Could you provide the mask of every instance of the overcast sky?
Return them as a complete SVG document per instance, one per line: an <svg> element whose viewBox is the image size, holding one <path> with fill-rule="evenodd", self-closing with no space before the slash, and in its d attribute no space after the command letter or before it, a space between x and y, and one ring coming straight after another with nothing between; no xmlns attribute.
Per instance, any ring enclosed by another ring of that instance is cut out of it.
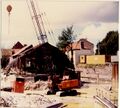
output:
<svg viewBox="0 0 120 108"><path fill-rule="evenodd" d="M100 41L105 37L107 32L113 30L118 30L118 12L119 8L118 4L120 4L116 1L98 1L89 1L89 0L82 2L84 1L76 0L78 1L72 0L61 0L63 1L57 0L38 0L39 2L39 8L41 12L45 12L49 21L50 27L53 30L54 34L54 38L55 42L51 36L48 36L48 39L51 44L55 45L57 41L58 37L63 29L72 25L73 25L74 35L78 35L76 40L79 40L81 38L86 38L90 41L96 45L97 42ZM2 27L1 46L5 48L11 47L18 41L19 41L23 44L31 44L35 45L39 43L38 42L35 32L34 28L29 11L26 1L27 0L2 0ZM10 26L8 27L8 21L9 19L8 13L6 9L7 5L9 5L9 3L12 7L12 10L10 16ZM8 28L11 30L8 34Z"/></svg>

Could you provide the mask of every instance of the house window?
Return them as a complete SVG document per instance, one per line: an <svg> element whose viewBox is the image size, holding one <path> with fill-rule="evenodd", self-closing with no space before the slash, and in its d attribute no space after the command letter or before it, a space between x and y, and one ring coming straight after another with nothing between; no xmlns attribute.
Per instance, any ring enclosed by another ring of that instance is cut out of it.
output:
<svg viewBox="0 0 120 108"><path fill-rule="evenodd" d="M81 59L84 59L84 57L81 57Z"/></svg>
<svg viewBox="0 0 120 108"><path fill-rule="evenodd" d="M26 62L26 67L31 67L31 63L28 59Z"/></svg>
<svg viewBox="0 0 120 108"><path fill-rule="evenodd" d="M84 42L81 42L81 48L84 49Z"/></svg>

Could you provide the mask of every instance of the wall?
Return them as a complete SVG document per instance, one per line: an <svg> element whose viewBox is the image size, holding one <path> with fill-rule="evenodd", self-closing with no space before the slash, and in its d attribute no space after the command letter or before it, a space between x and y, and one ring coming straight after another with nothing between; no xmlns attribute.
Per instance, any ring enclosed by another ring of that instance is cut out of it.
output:
<svg viewBox="0 0 120 108"><path fill-rule="evenodd" d="M76 50L72 51L74 52L73 58L74 60L74 64L75 66L79 64L80 62L80 55L93 55L95 53L91 50Z"/></svg>
<svg viewBox="0 0 120 108"><path fill-rule="evenodd" d="M119 84L118 78L118 74L119 76L118 71L118 63L113 63L112 66L112 90L114 91L118 91L118 82Z"/></svg>
<svg viewBox="0 0 120 108"><path fill-rule="evenodd" d="M93 55L94 53L94 45L85 39L81 39L77 42L74 42L73 45L73 56L74 66L76 67L80 62L80 55ZM71 51L70 51L65 54L67 54L69 59L71 60ZM83 47L81 47L81 42L83 42Z"/></svg>
<svg viewBox="0 0 120 108"><path fill-rule="evenodd" d="M93 49L94 47L95 46L88 41L84 39L81 39L80 42L80 49ZM82 48L81 43L82 41L84 44L84 48Z"/></svg>
<svg viewBox="0 0 120 108"><path fill-rule="evenodd" d="M118 55L114 55L116 56L111 56L111 62L118 62L119 60L119 59Z"/></svg>
<svg viewBox="0 0 120 108"><path fill-rule="evenodd" d="M86 59L86 64L105 64L105 55L94 55L90 56L87 56Z"/></svg>

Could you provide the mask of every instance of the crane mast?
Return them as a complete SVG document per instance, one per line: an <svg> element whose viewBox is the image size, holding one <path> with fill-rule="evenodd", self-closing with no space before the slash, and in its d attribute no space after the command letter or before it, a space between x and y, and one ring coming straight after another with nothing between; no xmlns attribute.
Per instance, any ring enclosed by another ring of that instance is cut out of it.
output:
<svg viewBox="0 0 120 108"><path fill-rule="evenodd" d="M44 29L44 25L42 17L39 10L37 1L35 0L26 0L27 2L27 3L30 13L32 20L34 26L38 41L40 44L44 44L44 43L48 42L45 27Z"/></svg>

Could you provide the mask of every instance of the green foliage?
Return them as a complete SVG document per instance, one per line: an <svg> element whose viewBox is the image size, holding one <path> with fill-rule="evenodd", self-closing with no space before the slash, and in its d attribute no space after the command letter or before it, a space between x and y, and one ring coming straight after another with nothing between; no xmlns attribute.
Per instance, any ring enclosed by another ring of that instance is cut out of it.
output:
<svg viewBox="0 0 120 108"><path fill-rule="evenodd" d="M64 30L62 31L60 36L58 37L59 41L57 44L57 47L62 50L65 48L66 48L66 46L70 45L71 42L72 44L73 38L73 26L69 26L71 27L67 27L66 29L62 29Z"/></svg>
<svg viewBox="0 0 120 108"><path fill-rule="evenodd" d="M118 31L112 31L108 32L106 36L101 42L97 43L97 47L96 54L100 54L111 55L116 55L118 50L119 42L118 43L119 39L119 36Z"/></svg>
<svg viewBox="0 0 120 108"><path fill-rule="evenodd" d="M71 51L71 61L73 64L73 51L71 46L73 45L71 45L73 41L73 37L74 39L75 37L73 34L73 26L69 26L71 27L67 27L65 30L64 28L60 36L58 37L59 41L57 44L57 47L64 52L66 51L66 47L69 46Z"/></svg>

